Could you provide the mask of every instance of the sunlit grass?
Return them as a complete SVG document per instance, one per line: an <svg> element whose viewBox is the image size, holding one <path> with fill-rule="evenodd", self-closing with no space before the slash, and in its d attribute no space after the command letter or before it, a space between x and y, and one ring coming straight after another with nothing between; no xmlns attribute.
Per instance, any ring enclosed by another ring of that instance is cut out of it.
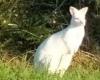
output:
<svg viewBox="0 0 100 80"><path fill-rule="evenodd" d="M32 67L35 67L26 60L26 56L24 55L23 57L19 57L19 56L11 58L12 59L6 59L5 57L5 60L3 56L2 58L4 59L0 59L0 80L100 80L100 72L99 65L97 68L97 64L95 68L91 67L91 65L89 66L80 64L75 65L77 66L72 66L66 71L65 75L61 78L57 74L53 75L47 74L47 72L43 72L39 71ZM92 60L91 62L89 61L90 63L87 62L88 65L91 64L92 64ZM94 62L93 64L95 65Z"/></svg>

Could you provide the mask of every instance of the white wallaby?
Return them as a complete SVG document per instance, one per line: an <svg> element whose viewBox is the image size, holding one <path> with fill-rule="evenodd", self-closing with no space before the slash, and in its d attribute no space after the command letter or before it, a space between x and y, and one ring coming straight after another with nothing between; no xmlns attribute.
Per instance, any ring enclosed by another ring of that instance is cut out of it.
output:
<svg viewBox="0 0 100 80"><path fill-rule="evenodd" d="M79 10L74 7L71 6L69 9L70 11L71 17L72 15L71 21L69 26L63 30L56 33L52 35L43 42L38 48L34 56L34 65L40 69L44 70L42 69L46 68L47 69L49 73L59 73L62 77L64 73L68 68L71 63L72 58L74 54L75 53L77 52L79 47L80 47L81 44L85 34L85 30L84 27L86 23L86 19L85 18L88 8L89 7L85 7L81 9L79 9Z"/></svg>

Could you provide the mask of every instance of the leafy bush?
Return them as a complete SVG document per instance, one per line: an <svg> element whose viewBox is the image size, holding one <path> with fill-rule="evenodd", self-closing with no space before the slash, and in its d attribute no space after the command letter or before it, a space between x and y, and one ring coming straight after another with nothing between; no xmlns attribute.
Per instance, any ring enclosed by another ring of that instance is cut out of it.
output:
<svg viewBox="0 0 100 80"><path fill-rule="evenodd" d="M99 5L100 1L98 0L97 1L98 4L96 4L96 0L75 0L77 1L69 0L63 0L65 1L59 0L28 0L1 0L0 3L0 49L7 49L11 50L15 52L26 52L31 50L35 50L36 48L39 44L42 41L48 36L55 32L60 30L64 28L69 24L70 16L68 9L70 5L75 6L78 8L85 6L89 6L89 13L90 17L88 17L90 21L93 20L95 18L96 14L99 14ZM98 36L99 34L98 28L94 28L95 24L94 26L93 24L93 28L89 27L88 27L87 32L89 32L89 35L93 37L94 36ZM88 26L90 26L92 25L91 23L90 22ZM100 39L100 38L96 37L95 37L97 40ZM91 28L91 30L90 32L89 30ZM94 32L96 31L97 33ZM91 18L92 15L92 19Z"/></svg>

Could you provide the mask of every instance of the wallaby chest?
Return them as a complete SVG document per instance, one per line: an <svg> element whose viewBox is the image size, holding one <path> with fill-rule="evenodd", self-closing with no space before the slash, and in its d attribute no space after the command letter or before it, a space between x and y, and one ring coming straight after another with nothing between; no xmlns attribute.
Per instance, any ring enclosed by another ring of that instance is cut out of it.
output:
<svg viewBox="0 0 100 80"><path fill-rule="evenodd" d="M70 49L72 49L72 51L76 52L80 46L82 42L84 35L85 34L84 27L78 27L76 28L68 29L65 33L64 40Z"/></svg>

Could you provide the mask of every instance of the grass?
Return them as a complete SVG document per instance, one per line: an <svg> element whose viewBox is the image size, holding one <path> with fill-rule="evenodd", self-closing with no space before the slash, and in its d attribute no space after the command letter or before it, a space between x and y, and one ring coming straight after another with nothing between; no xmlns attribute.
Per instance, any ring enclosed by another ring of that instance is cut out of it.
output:
<svg viewBox="0 0 100 80"><path fill-rule="evenodd" d="M8 59L4 57L3 56L0 60L0 80L100 80L100 71L99 66L94 68L92 66L93 65L91 65L89 66L90 65L86 66L88 65L77 64L77 65L73 67L72 65L61 79L59 76L60 75L50 75L46 73L48 72L41 72L37 70L34 69L32 65L33 64L31 64L27 61L26 60L26 56L22 56L24 57L15 57ZM90 62L90 59L89 61L90 63L87 63L87 64L92 64L92 61ZM94 62L93 64L95 66Z"/></svg>

